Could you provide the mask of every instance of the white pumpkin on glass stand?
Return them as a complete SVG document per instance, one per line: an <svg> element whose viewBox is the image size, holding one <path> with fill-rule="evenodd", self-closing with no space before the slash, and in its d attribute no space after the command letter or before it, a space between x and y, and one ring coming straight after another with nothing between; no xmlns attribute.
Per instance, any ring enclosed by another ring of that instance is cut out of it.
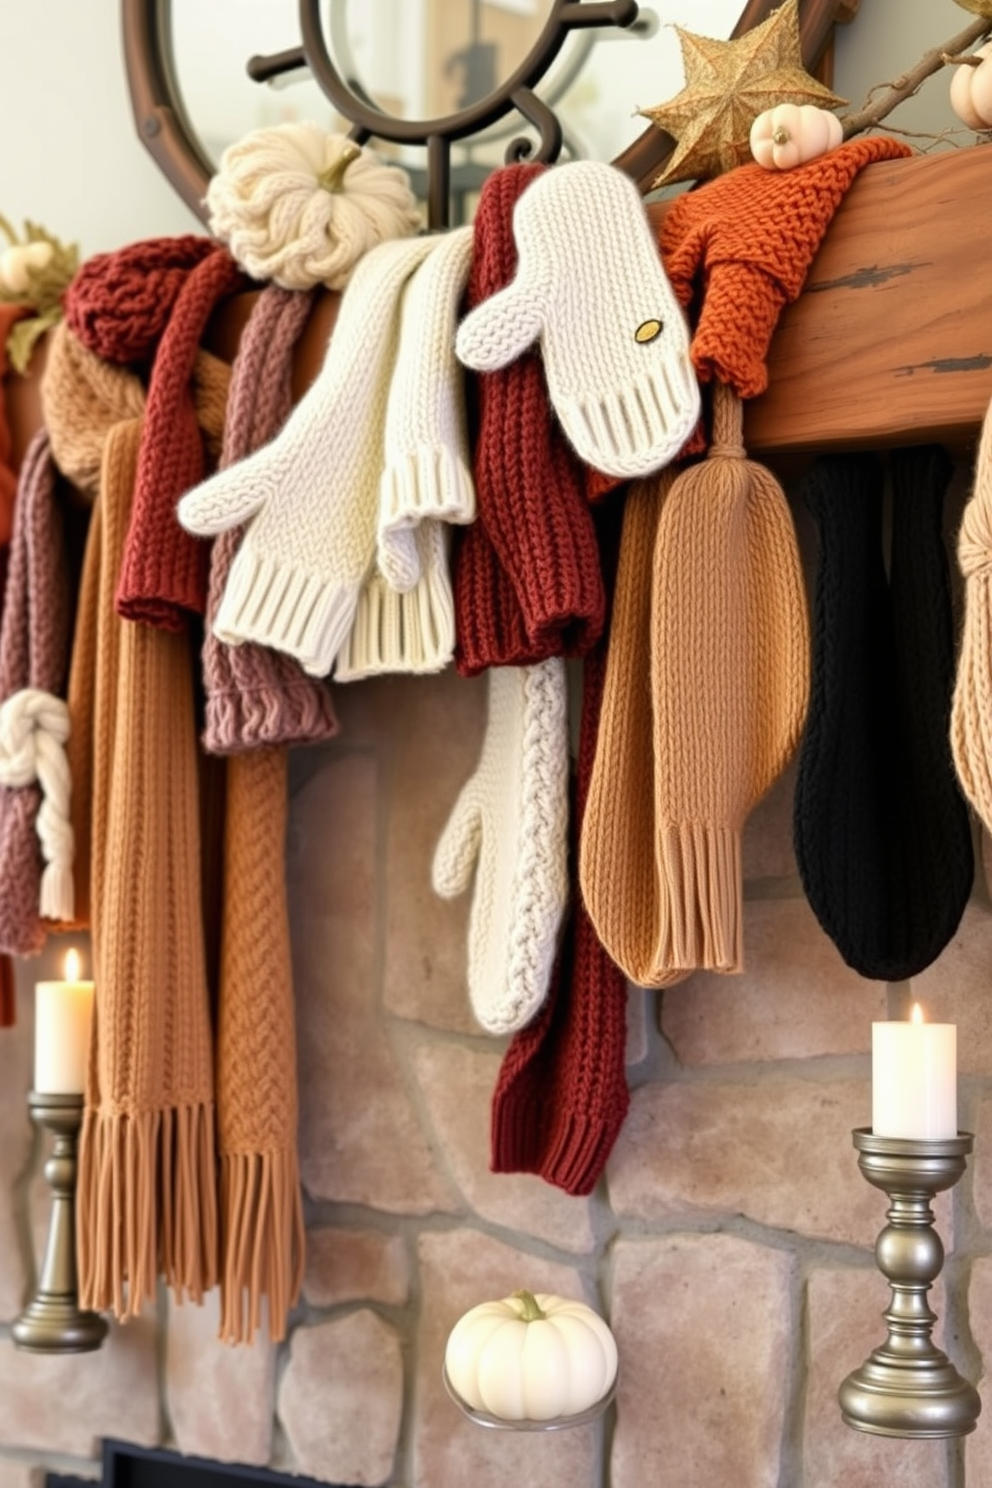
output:
<svg viewBox="0 0 992 1488"><path fill-rule="evenodd" d="M604 1412L615 1395L618 1364L617 1346L611 1330L597 1312L580 1301L549 1294L521 1290L502 1300L481 1303L464 1314L453 1327L446 1345L443 1378L449 1394L462 1411L477 1424L513 1430L552 1430L586 1423Z"/></svg>

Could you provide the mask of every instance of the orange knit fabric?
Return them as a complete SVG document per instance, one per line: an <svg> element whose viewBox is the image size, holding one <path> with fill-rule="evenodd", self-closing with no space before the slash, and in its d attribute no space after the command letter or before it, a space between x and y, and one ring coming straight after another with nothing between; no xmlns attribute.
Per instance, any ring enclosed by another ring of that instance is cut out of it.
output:
<svg viewBox="0 0 992 1488"><path fill-rule="evenodd" d="M653 556L660 512L675 475L670 466L657 476L631 485L626 498L616 583L611 616L605 678L595 754L580 842L580 880L584 903L603 947L631 981L642 986L667 985L679 977L657 966L660 931L660 887L656 868L650 635Z"/></svg>
<svg viewBox="0 0 992 1488"><path fill-rule="evenodd" d="M782 308L799 296L812 261L836 211L858 172L872 162L908 156L912 150L897 140L882 137L857 139L790 171L767 170L756 164L743 166L677 198L663 219L659 243L672 287L684 307L695 305L699 317L690 351L699 380L721 379L745 399L759 395L767 386L766 354Z"/></svg>
<svg viewBox="0 0 992 1488"><path fill-rule="evenodd" d="M57 460L76 483L91 491L99 454L99 497L88 541L84 595L95 604L95 616L81 616L74 649L69 708L89 684L80 717L91 721L88 742L72 717L83 780L92 781L91 900L96 1006L77 1183L77 1233L82 1305L126 1317L154 1296L159 1273L176 1292L199 1300L218 1277L218 1241L212 1050L200 893L199 796L190 639L182 634L121 621L114 612L114 597L142 444L144 395L137 377L99 362L61 326L54 336L42 391ZM206 401L217 419L228 369L212 361L220 388Z"/></svg>

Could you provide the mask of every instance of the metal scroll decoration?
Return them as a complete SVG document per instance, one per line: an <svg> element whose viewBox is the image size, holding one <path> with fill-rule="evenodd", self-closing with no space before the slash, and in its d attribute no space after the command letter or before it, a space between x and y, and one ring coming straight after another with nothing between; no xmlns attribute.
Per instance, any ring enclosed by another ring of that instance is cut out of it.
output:
<svg viewBox="0 0 992 1488"><path fill-rule="evenodd" d="M505 82L457 113L430 120L403 120L380 111L357 84L345 79L332 56L321 23L320 0L299 0L300 44L278 54L252 57L247 64L249 75L260 82L305 65L342 116L351 122L350 137L362 144L370 138L426 146L428 219L430 228L444 227L449 219L452 144L478 134L515 111L538 132L537 149L526 136L511 140L506 159L554 162L562 145L562 130L554 113L535 91L573 30L611 25L629 28L638 18L637 0L552 0L548 19L526 58ZM185 110L173 60L170 0L121 0L122 36L132 109L139 136L180 197L206 223L204 196L215 167L197 137ZM652 125L614 163L647 190L673 147L671 137ZM804 65L812 71L827 48L842 0L801 0L800 21ZM733 35L738 36L765 19L778 0L747 0ZM845 0L849 9L857 9L857 0Z"/></svg>

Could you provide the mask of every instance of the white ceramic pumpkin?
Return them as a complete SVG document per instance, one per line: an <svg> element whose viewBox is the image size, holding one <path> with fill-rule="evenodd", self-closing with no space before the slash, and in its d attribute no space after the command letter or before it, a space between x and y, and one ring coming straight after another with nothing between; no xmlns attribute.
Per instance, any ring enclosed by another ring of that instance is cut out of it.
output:
<svg viewBox="0 0 992 1488"><path fill-rule="evenodd" d="M840 119L831 111L812 105L799 105L783 103L760 113L753 122L750 133L750 150L757 163L766 169L787 170L811 160L838 146L842 142L843 128Z"/></svg>
<svg viewBox="0 0 992 1488"><path fill-rule="evenodd" d="M506 1299L478 1304L462 1316L451 1331L445 1350L445 1371L452 1390L469 1408L509 1421L543 1421L572 1416L591 1409L608 1395L615 1381L618 1359L616 1344L608 1325L594 1310L582 1302L550 1294L519 1291Z"/></svg>
<svg viewBox="0 0 992 1488"><path fill-rule="evenodd" d="M956 67L950 83L950 103L957 117L970 129L981 131L992 129L992 42L987 42L972 55L984 59L976 66L964 63Z"/></svg>

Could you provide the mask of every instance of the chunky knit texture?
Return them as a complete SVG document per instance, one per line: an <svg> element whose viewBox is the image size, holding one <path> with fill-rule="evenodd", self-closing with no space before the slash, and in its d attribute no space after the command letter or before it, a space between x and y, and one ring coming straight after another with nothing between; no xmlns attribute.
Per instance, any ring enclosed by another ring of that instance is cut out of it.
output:
<svg viewBox="0 0 992 1488"><path fill-rule="evenodd" d="M230 647L213 635L212 626L243 531L232 528L218 536L211 547L206 633L201 654L206 694L204 748L216 754L227 754L274 745L314 742L334 737L339 730L329 688L323 680L309 677L292 657L251 642ZM292 410L292 351L311 311L311 296L270 286L261 293L241 337L233 370L221 465L230 467L276 436Z"/></svg>
<svg viewBox="0 0 992 1488"><path fill-rule="evenodd" d="M56 474L46 433L41 429L33 438L22 466L0 640L0 950L18 956L36 955L43 947L48 929L44 917L62 918L72 913L72 830L69 820L69 774L63 746L67 735L67 712L64 698L69 656L69 578L62 517L56 493Z"/></svg>
<svg viewBox="0 0 992 1488"><path fill-rule="evenodd" d="M226 250L218 249L193 269L178 296L156 354L149 389L139 468L117 590L117 612L124 618L178 631L185 627L190 614L204 613L207 588L207 551L181 529L174 514L177 499L203 479L207 467L191 382L200 341L209 317L217 302L244 284L243 276Z"/></svg>
<svg viewBox="0 0 992 1488"><path fill-rule="evenodd" d="M551 413L540 356L527 350L507 367L476 378L477 430L473 446L473 465L479 520L456 538L454 573L458 670L471 676L490 666L531 664L553 655L577 656L587 653L603 631L606 603L596 533L588 505L585 473ZM483 186L474 223L474 246L467 300L472 308L487 301L511 283L518 263L512 228L514 206L546 168L518 165L494 172Z"/></svg>
<svg viewBox="0 0 992 1488"><path fill-rule="evenodd" d="M364 257L345 293L322 370L278 436L255 455L213 476L183 498L178 507L180 522L191 532L210 537L245 522L248 527L231 569L214 625L218 637L232 645L249 639L287 652L313 675L327 676L351 627L361 588L374 560L377 499L389 374L395 359L401 297L406 282L433 247L430 238L387 242Z"/></svg>
<svg viewBox="0 0 992 1488"><path fill-rule="evenodd" d="M90 903L97 1002L80 1148L77 1198L80 1295L84 1306L130 1316L154 1296L160 1273L177 1294L199 1300L218 1275L217 1184L211 1029L205 967L200 882L199 796L190 643L187 635L121 620L114 610L114 596L141 453L143 392L137 378L88 354L64 324L54 333L42 389L46 424L63 471L85 490L99 469L99 497L90 527L70 683L74 746L92 815ZM227 368L201 357L199 382L209 393L202 405L215 420L222 411Z"/></svg>
<svg viewBox="0 0 992 1488"><path fill-rule="evenodd" d="M189 274L205 259L216 253L217 243L204 236L186 235L146 239L111 253L93 255L83 263L65 292L65 320L81 344L104 360L117 364L149 364Z"/></svg>
<svg viewBox="0 0 992 1488"><path fill-rule="evenodd" d="M578 161L542 173L519 199L512 219L519 260L513 282L472 310L459 328L456 346L461 361L481 372L504 368L539 339L551 402L575 450L590 466L624 479L650 473L674 459L697 423L700 407L698 387L688 356L688 327L662 267L637 187L622 171L602 162Z"/></svg>
<svg viewBox="0 0 992 1488"><path fill-rule="evenodd" d="M584 904L601 943L619 968L640 986L665 986L681 976L660 963L661 887L656 858L651 620L654 557L660 514L675 474L670 468L655 477L631 485L626 498L615 591L613 599L598 728L581 831L579 870Z"/></svg>
<svg viewBox="0 0 992 1488"><path fill-rule="evenodd" d="M455 645L455 617L448 558L449 524L473 523L476 513L475 491L468 462L464 380L454 354L455 327L471 261L472 229L463 227L433 240L434 246L409 283L403 297L396 359L390 377L380 475L375 567L362 586L351 630L335 669L341 682L386 672L432 673L451 662Z"/></svg>
<svg viewBox="0 0 992 1488"><path fill-rule="evenodd" d="M970 498L965 508L957 542L957 561L964 580L964 617L953 696L950 735L956 771L963 790L988 831L992 831L992 401L982 424Z"/></svg>
<svg viewBox="0 0 992 1488"><path fill-rule="evenodd" d="M812 698L796 786L794 816L797 863L810 904L847 963L865 977L899 981L919 973L937 957L957 928L973 883L973 856L967 808L957 789L948 744L954 657L953 625L942 521L943 497L954 466L942 448L932 446L893 452L890 462L893 489L890 574L886 576L883 547L883 467L874 455L824 457L806 479L806 498L817 523L820 540L815 603Z"/></svg>
<svg viewBox="0 0 992 1488"><path fill-rule="evenodd" d="M348 164L340 185L332 191L324 182L329 171L333 174L345 148L357 148L342 133L328 133L313 121L293 121L252 131L224 150L205 196L211 230L228 245L233 256L254 279L305 292L321 284L332 290L342 291L359 259L382 241L413 235L420 225L420 216L407 174L399 167L382 161L366 146Z"/></svg>
<svg viewBox="0 0 992 1488"><path fill-rule="evenodd" d="M461 792L436 848L432 873L433 889L445 898L461 894L476 874L468 935L468 989L473 1012L487 1033L506 1034L524 1026L536 1013L546 997L567 895L567 817L568 735L566 680L562 660L554 657L531 668L493 668L489 675L489 702L486 732L479 764Z"/></svg>
<svg viewBox="0 0 992 1488"><path fill-rule="evenodd" d="M571 911L547 1001L531 1024L515 1035L503 1059L493 1097L491 1121L491 1166L494 1172L530 1172L574 1195L590 1194L600 1178L630 1105L625 1066L627 981L600 943L575 884L571 897ZM585 661L572 832L572 868L574 873L597 742L605 673L605 642L601 642ZM615 542L604 541L604 548L615 549Z"/></svg>
<svg viewBox="0 0 992 1488"><path fill-rule="evenodd" d="M837 209L859 171L873 162L910 155L909 147L892 139L859 137L807 163L787 171L769 171L756 164L742 166L675 198L661 223L660 244L667 273L681 304L699 313L690 353L699 380L720 379L745 399L759 395L768 386L766 355L782 308L800 295L811 263Z"/></svg>

